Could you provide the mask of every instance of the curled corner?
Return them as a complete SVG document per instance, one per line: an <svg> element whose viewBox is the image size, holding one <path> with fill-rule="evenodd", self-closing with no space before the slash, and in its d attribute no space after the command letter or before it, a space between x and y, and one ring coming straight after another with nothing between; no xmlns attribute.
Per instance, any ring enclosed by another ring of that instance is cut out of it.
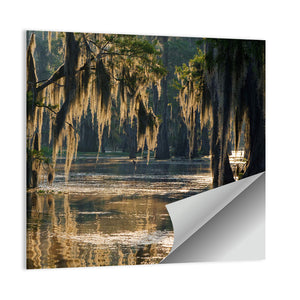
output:
<svg viewBox="0 0 300 300"><path fill-rule="evenodd" d="M189 262L206 261L243 260L260 259L264 258L265 208L265 173L263 172L233 183L228 184L170 204L166 205L168 211L173 225L174 233L174 241L172 249L169 254L161 263Z"/></svg>

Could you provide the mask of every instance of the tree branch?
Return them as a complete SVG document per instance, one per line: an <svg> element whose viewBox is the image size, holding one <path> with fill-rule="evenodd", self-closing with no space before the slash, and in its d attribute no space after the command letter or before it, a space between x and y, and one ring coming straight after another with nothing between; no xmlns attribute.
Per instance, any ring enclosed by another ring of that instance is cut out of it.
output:
<svg viewBox="0 0 300 300"><path fill-rule="evenodd" d="M58 68L48 80L43 80L38 82L44 82L44 83L36 88L36 91L39 92L43 90L45 88L51 84L56 82L58 80L65 76L64 69L64 64ZM76 71L76 73L84 70L89 66L89 62L86 62L81 68ZM93 57L89 60L92 61L94 60L94 57Z"/></svg>
<svg viewBox="0 0 300 300"><path fill-rule="evenodd" d="M36 88L36 91L39 92L43 90L45 88L52 83L53 83L61 78L65 76L64 71L64 65L65 64L61 65L47 81L41 85Z"/></svg>
<svg viewBox="0 0 300 300"><path fill-rule="evenodd" d="M56 115L59 113L57 112L50 106L43 104L35 104L35 106L39 107L46 108L50 111ZM72 124L66 121L64 122L69 125L74 131L74 132L78 134L77 130L76 130Z"/></svg>

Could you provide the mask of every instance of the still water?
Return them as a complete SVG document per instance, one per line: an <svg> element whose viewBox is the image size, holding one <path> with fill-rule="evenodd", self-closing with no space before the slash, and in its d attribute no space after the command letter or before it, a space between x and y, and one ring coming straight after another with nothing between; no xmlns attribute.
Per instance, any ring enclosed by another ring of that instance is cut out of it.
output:
<svg viewBox="0 0 300 300"><path fill-rule="evenodd" d="M95 157L79 157L72 167L68 183L64 183L63 164L58 164L58 169L55 180L50 187L44 181L38 190L27 193L27 268L50 268L146 264L159 263L171 250L173 243L173 231L172 224L165 205L203 191L210 188L211 178L208 160L200 161L160 161L150 160L149 164L144 160L133 161L119 157L102 157L95 164Z"/></svg>

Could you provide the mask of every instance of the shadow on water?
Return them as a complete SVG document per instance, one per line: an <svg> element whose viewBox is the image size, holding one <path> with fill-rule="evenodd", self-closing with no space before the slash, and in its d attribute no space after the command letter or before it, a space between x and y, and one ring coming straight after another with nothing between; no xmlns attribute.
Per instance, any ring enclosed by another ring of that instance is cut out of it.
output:
<svg viewBox="0 0 300 300"><path fill-rule="evenodd" d="M157 263L167 256L173 245L173 233L172 224L165 205L173 201L178 200L207 189L211 179L208 167L190 162L178 163L167 161L159 163L154 162L147 165L145 161L134 164L130 161L111 159L102 160L95 168L95 160L91 161L84 159L74 164L70 173L70 181L65 185L63 178L63 174L58 172L58 178L51 187L42 184L41 190L27 193L27 268L51 268L120 265L149 264Z"/></svg>

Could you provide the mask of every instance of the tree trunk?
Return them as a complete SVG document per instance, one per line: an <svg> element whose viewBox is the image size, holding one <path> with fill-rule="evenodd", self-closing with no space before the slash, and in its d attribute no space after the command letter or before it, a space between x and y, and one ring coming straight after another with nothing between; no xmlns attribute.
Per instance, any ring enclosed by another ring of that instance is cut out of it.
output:
<svg viewBox="0 0 300 300"><path fill-rule="evenodd" d="M189 155L189 143L187 137L187 129L186 125L183 121L181 117L180 119L179 130L178 135L176 141L175 152L175 156L184 157L188 157Z"/></svg>
<svg viewBox="0 0 300 300"><path fill-rule="evenodd" d="M170 157L169 149L168 134L168 94L167 92L169 75L168 73L165 78L162 79L162 100L161 98L162 104L161 110L162 118L162 123L160 124L159 131L157 139L157 145L155 157L157 159L169 159ZM162 37L163 45L163 58L162 56L163 63L166 68L168 68L168 37Z"/></svg>
<svg viewBox="0 0 300 300"><path fill-rule="evenodd" d="M128 142L129 158L131 159L136 158L137 150L137 127L136 118L134 118L132 126L131 124L129 124L128 118L125 122L125 126L124 124L126 134L128 139L127 138Z"/></svg>
<svg viewBox="0 0 300 300"><path fill-rule="evenodd" d="M246 177L265 171L265 119L264 96L264 87L262 84L260 89L256 88L258 84L251 66L246 80L247 82L247 90L245 91L245 95L248 105L249 131L248 152L249 154L247 168L244 177ZM264 71L261 75L264 77ZM260 80L264 82L264 78Z"/></svg>
<svg viewBox="0 0 300 300"><path fill-rule="evenodd" d="M225 184L230 183L235 181L233 175L232 169L230 165L229 158L228 154L227 153L225 158L224 165L224 171L222 180L223 184Z"/></svg>
<svg viewBox="0 0 300 300"><path fill-rule="evenodd" d="M212 135L211 152L211 167L213 174L213 187L218 187L219 183L219 170L220 150L220 143L218 137L219 130L218 117L219 117L218 112L218 101L213 101L213 108L212 106L213 114L213 122L214 122Z"/></svg>
<svg viewBox="0 0 300 300"><path fill-rule="evenodd" d="M225 103L220 101L219 97L224 97L224 95L220 94L220 89L218 89L214 78L211 83L211 87L213 118L213 130L212 137L211 152L212 156L211 160L213 176L213 187L217 187L234 181L232 170L230 165L227 151L228 147L228 140L224 141L223 139L226 139L226 126L224 126L224 118L221 123L219 117L223 115L219 112L224 108L220 107L220 103ZM222 135L222 144L220 141L220 132ZM222 127L220 131L220 122Z"/></svg>
<svg viewBox="0 0 300 300"><path fill-rule="evenodd" d="M209 155L210 151L210 146L208 132L208 128L205 126L204 125L202 129L201 140L201 149L200 151L202 155Z"/></svg>
<svg viewBox="0 0 300 300"><path fill-rule="evenodd" d="M158 115L157 114L159 113L158 108L158 101L159 103L158 92L157 86L154 82L152 85L152 89L153 103L153 110L154 114Z"/></svg>
<svg viewBox="0 0 300 300"><path fill-rule="evenodd" d="M195 113L195 120L194 133L193 150L192 148L191 158L194 158L199 157L199 151L198 153L199 147L198 139L199 137L200 119L200 114L197 109Z"/></svg>
<svg viewBox="0 0 300 300"><path fill-rule="evenodd" d="M105 125L101 139L101 153L105 153L105 147L107 143L108 137L108 127L106 126ZM114 152L114 149L113 150Z"/></svg>
<svg viewBox="0 0 300 300"><path fill-rule="evenodd" d="M27 156L26 163L27 161L26 171L27 175L26 173L27 188L36 188L38 185L40 181L41 174L42 168L42 163L40 159L33 157L33 151L32 153L30 149L27 149ZM34 139L34 143L33 150L38 151L40 151L38 138L38 134L36 133L35 132Z"/></svg>
<svg viewBox="0 0 300 300"><path fill-rule="evenodd" d="M220 172L219 177L219 186L229 183L234 181L233 173L229 162L228 151L229 138L230 130L230 112L232 97L232 68L229 57L227 59L224 68L224 75L220 77L224 84L224 85L221 97L223 98L222 105L222 127L220 131L221 139L221 155L219 165Z"/></svg>
<svg viewBox="0 0 300 300"><path fill-rule="evenodd" d="M87 117L83 118L80 124L80 139L78 145L78 151L85 152L97 152L98 150L98 136L97 131L92 124L91 116L89 111Z"/></svg>

